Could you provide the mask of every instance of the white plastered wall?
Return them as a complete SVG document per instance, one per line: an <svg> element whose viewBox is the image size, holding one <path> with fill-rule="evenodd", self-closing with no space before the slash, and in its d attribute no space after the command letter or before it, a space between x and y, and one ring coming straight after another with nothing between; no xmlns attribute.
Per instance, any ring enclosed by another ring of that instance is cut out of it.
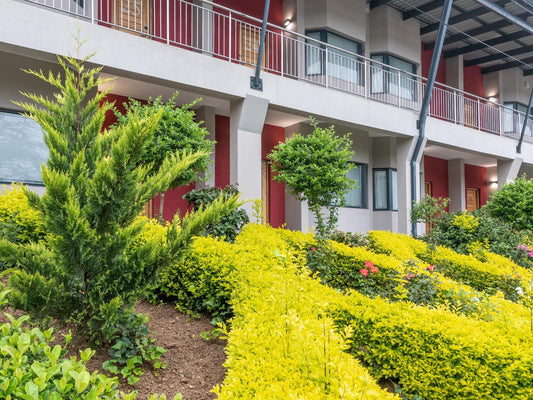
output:
<svg viewBox="0 0 533 400"><path fill-rule="evenodd" d="M417 65L421 65L421 40L419 31L420 27L419 22L414 18L404 21L401 12L391 7L382 5L371 10L369 17L369 32L370 36L368 45L371 53L388 53L410 61Z"/></svg>

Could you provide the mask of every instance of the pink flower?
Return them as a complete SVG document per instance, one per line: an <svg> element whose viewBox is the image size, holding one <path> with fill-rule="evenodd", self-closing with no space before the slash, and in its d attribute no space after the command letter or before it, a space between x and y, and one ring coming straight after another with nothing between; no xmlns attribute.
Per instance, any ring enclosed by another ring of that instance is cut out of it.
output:
<svg viewBox="0 0 533 400"><path fill-rule="evenodd" d="M405 277L406 280L409 280L417 276L415 275L417 274L411 273L407 273Z"/></svg>
<svg viewBox="0 0 533 400"><path fill-rule="evenodd" d="M425 269L429 271L434 271L435 269L435 265L430 265Z"/></svg>
<svg viewBox="0 0 533 400"><path fill-rule="evenodd" d="M528 253L530 257L533 257L533 250L530 250L532 251L528 251L530 252Z"/></svg>
<svg viewBox="0 0 533 400"><path fill-rule="evenodd" d="M379 271L378 268L373 265L370 268L370 273L371 271L374 275L375 274Z"/></svg>
<svg viewBox="0 0 533 400"><path fill-rule="evenodd" d="M360 271L361 275L366 276L364 277L368 276L369 271L366 269L361 269Z"/></svg>
<svg viewBox="0 0 533 400"><path fill-rule="evenodd" d="M311 251L315 251L316 250L315 247L311 247L310 249Z"/></svg>

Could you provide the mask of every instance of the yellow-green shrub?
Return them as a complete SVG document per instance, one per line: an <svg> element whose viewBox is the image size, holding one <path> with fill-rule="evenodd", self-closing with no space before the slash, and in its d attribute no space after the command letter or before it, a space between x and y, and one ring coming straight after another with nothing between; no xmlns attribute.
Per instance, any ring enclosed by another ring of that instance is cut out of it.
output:
<svg viewBox="0 0 533 400"><path fill-rule="evenodd" d="M31 208L23 191L21 184L14 184L9 187L3 185L0 189L0 237L16 243L26 243L32 241L36 242L41 240L46 236L42 222L42 215L36 210Z"/></svg>
<svg viewBox="0 0 533 400"><path fill-rule="evenodd" d="M339 294L310 277L302 267L303 253L290 253L287 244L275 230L263 226L248 225L236 240L237 251L235 276L235 288L232 299L235 313L228 341L226 367L228 368L223 387L216 389L220 399L286 399L290 398L311 399L392 399L396 397L380 389L364 368L344 351L347 345L342 334L338 332L333 322L326 314L328 302L337 298Z"/></svg>
<svg viewBox="0 0 533 400"><path fill-rule="evenodd" d="M370 299L355 292L350 296L346 296L341 303L331 304L331 310L337 323L341 329L347 326L353 327L352 353L361 359L373 372L374 377L396 378L406 393L416 394L427 400L456 399L466 400L483 399L533 399L533 354L530 350L533 344L532 335L515 331L503 322L487 322L456 315L446 310L432 310L407 303L390 303L382 299Z"/></svg>

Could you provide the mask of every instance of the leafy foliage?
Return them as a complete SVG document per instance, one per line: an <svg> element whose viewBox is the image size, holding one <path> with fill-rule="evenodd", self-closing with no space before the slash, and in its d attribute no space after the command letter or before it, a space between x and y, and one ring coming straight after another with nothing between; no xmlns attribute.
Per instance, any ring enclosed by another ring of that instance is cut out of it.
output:
<svg viewBox="0 0 533 400"><path fill-rule="evenodd" d="M0 240L0 258L15 260L18 268L10 273L11 301L14 306L42 316L71 319L82 324L90 334L111 342L126 336L134 348L143 358L144 343L135 341L139 333L138 317L131 318L126 310L156 277L158 270L171 264L191 242L193 236L240 205L237 197L220 198L196 213L188 215L181 221L177 216L164 234L149 237L142 232L149 225L147 219L137 218L147 201L180 179L196 161L206 156L205 152L193 153L177 150L156 166L144 160L163 112L159 111L144 118L136 114L132 115L122 124L101 133L105 113L111 106L103 101L107 92L96 93L95 97L87 96L97 89L101 81L97 76L101 68L86 68L87 56L83 59L57 57L64 73L56 75L33 71L27 71L60 91L52 100L38 95L24 93L33 102L19 103L43 129L45 142L50 149L48 163L41 168L46 191L41 198L28 190L23 191L31 206L41 212L46 230L52 236L47 246L16 244ZM134 333L124 334L133 320Z"/></svg>
<svg viewBox="0 0 533 400"><path fill-rule="evenodd" d="M200 100L196 100L192 103L177 107L175 103L178 96L177 91L165 104L160 96L154 99L150 98L146 105L135 99L129 99L129 103L124 103L126 114L115 111L117 118L117 126L127 125L129 120L148 119L159 113L159 121L140 159L143 164L153 164L152 172L156 172L161 166L168 155L173 154L178 150L189 153L203 153L191 165L171 182L170 188L188 184L194 181L200 181L204 179L200 174L206 171L210 163L209 153L213 152L214 142L207 139L209 132L194 120L195 114L191 108Z"/></svg>
<svg viewBox="0 0 533 400"><path fill-rule="evenodd" d="M21 184L14 184L9 187L3 186L0 191L0 239L5 239L15 243L39 242L45 238L45 231L42 222L42 215L37 211L29 206L28 202L23 192L23 188Z"/></svg>
<svg viewBox="0 0 533 400"><path fill-rule="evenodd" d="M494 217L500 218L510 223L515 229L522 230L531 230L533 225L533 179L529 180L524 176L516 179L514 182L507 184L493 194L491 200L487 203L486 207L490 215Z"/></svg>
<svg viewBox="0 0 533 400"><path fill-rule="evenodd" d="M244 225L250 221L245 210L241 209L237 209L222 217L220 220L208 225L202 233L205 236L210 236L222 238L232 243ZM194 189L187 193L184 198L188 203L189 207L192 206L194 211L198 211L203 207L210 205L214 201L221 196L225 198L238 195L239 191L236 185L228 185L221 189L215 187L211 187L200 189Z"/></svg>
<svg viewBox="0 0 533 400"><path fill-rule="evenodd" d="M332 232L336 225L338 208L345 203L344 195L356 185L345 176L352 167L348 162L353 154L351 149L352 145L349 134L340 137L335 135L334 127L321 128L313 121L314 132L307 136L297 134L283 143L278 144L268 156L275 174L273 179L277 182L284 182L287 186L288 191L301 201L307 201L310 209L316 217L317 225L317 236L326 237ZM322 206L328 209L327 223L322 214Z"/></svg>
<svg viewBox="0 0 533 400"><path fill-rule="evenodd" d="M446 214L446 207L448 206L450 199L448 198L434 198L427 194L421 201L413 205L411 209L411 221L414 223L422 222L427 223L429 227L429 231L427 235L433 243L434 241L433 228L436 222L443 218Z"/></svg>

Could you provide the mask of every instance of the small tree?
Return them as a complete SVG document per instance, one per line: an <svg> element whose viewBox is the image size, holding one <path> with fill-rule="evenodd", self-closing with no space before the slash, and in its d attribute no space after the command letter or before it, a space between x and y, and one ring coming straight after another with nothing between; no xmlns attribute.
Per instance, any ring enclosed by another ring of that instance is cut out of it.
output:
<svg viewBox="0 0 533 400"><path fill-rule="evenodd" d="M426 223L427 229L426 234L432 243L433 236L431 234L436 222L443 218L447 214L446 209L451 199L447 198L435 198L426 194L424 198L419 202L413 205L411 211L411 222L416 223L423 222L421 223Z"/></svg>
<svg viewBox="0 0 533 400"><path fill-rule="evenodd" d="M313 131L309 136L304 136L297 134L283 143L278 144L268 156L273 170L276 174L273 179L278 182L283 182L287 185L288 191L301 201L307 201L310 209L316 217L317 225L317 233L319 237L326 238L334 229L338 219L338 208L345 204L344 196L351 188L355 187L355 183L349 180L346 175L352 167L349 162L353 154L351 148L352 142L348 134L341 136L335 135L334 127L321 128L312 120ZM322 213L322 206L328 209L327 223Z"/></svg>
<svg viewBox="0 0 533 400"><path fill-rule="evenodd" d="M50 235L48 246L0 241L0 256L15 261L19 268L10 274L11 300L13 305L39 315L73 319L81 323L93 335L104 335L105 339L114 340L128 329L128 321L134 321L127 309L154 279L158 270L171 264L196 233L241 205L236 197L220 198L209 206L187 216L182 220L176 217L164 236L148 237L141 235L148 220L138 217L146 202L188 173L191 166L207 155L205 151L195 153L175 151L156 164L145 160L164 110L146 116L132 115L123 123L102 132L105 113L113 106L106 103L99 107L108 91L88 97L102 82L97 76L101 68L86 69L85 62L90 56L79 61L79 57L58 58L64 76L27 71L58 90L53 99L33 94L23 93L33 102L17 104L27 110L29 116L41 125L49 152L47 163L42 166L42 177L46 190L42 197L25 190L29 203L43 214L45 228Z"/></svg>
<svg viewBox="0 0 533 400"><path fill-rule="evenodd" d="M525 175L515 180L513 183L507 184L493 194L491 199L486 205L487 210L492 217L499 218L510 223L515 229L522 230L533 230L533 179L527 180Z"/></svg>
<svg viewBox="0 0 533 400"><path fill-rule="evenodd" d="M177 91L165 104L160 96L155 99L150 99L146 105L135 99L130 99L128 103L123 103L127 113L123 114L116 109L117 125L126 125L130 119L141 118L149 118L158 113L162 113L151 140L141 159L141 163L152 163L154 172L158 170L167 156L179 150L191 153L200 152L204 153L170 184L170 189L197 181L204 181L207 177L201 175L207 171L211 161L209 154L213 151L214 142L207 139L209 132L194 120L195 114L192 108L200 99L180 107L176 106L175 102L178 96ZM159 209L160 218L162 217L164 202L164 193L161 193Z"/></svg>

